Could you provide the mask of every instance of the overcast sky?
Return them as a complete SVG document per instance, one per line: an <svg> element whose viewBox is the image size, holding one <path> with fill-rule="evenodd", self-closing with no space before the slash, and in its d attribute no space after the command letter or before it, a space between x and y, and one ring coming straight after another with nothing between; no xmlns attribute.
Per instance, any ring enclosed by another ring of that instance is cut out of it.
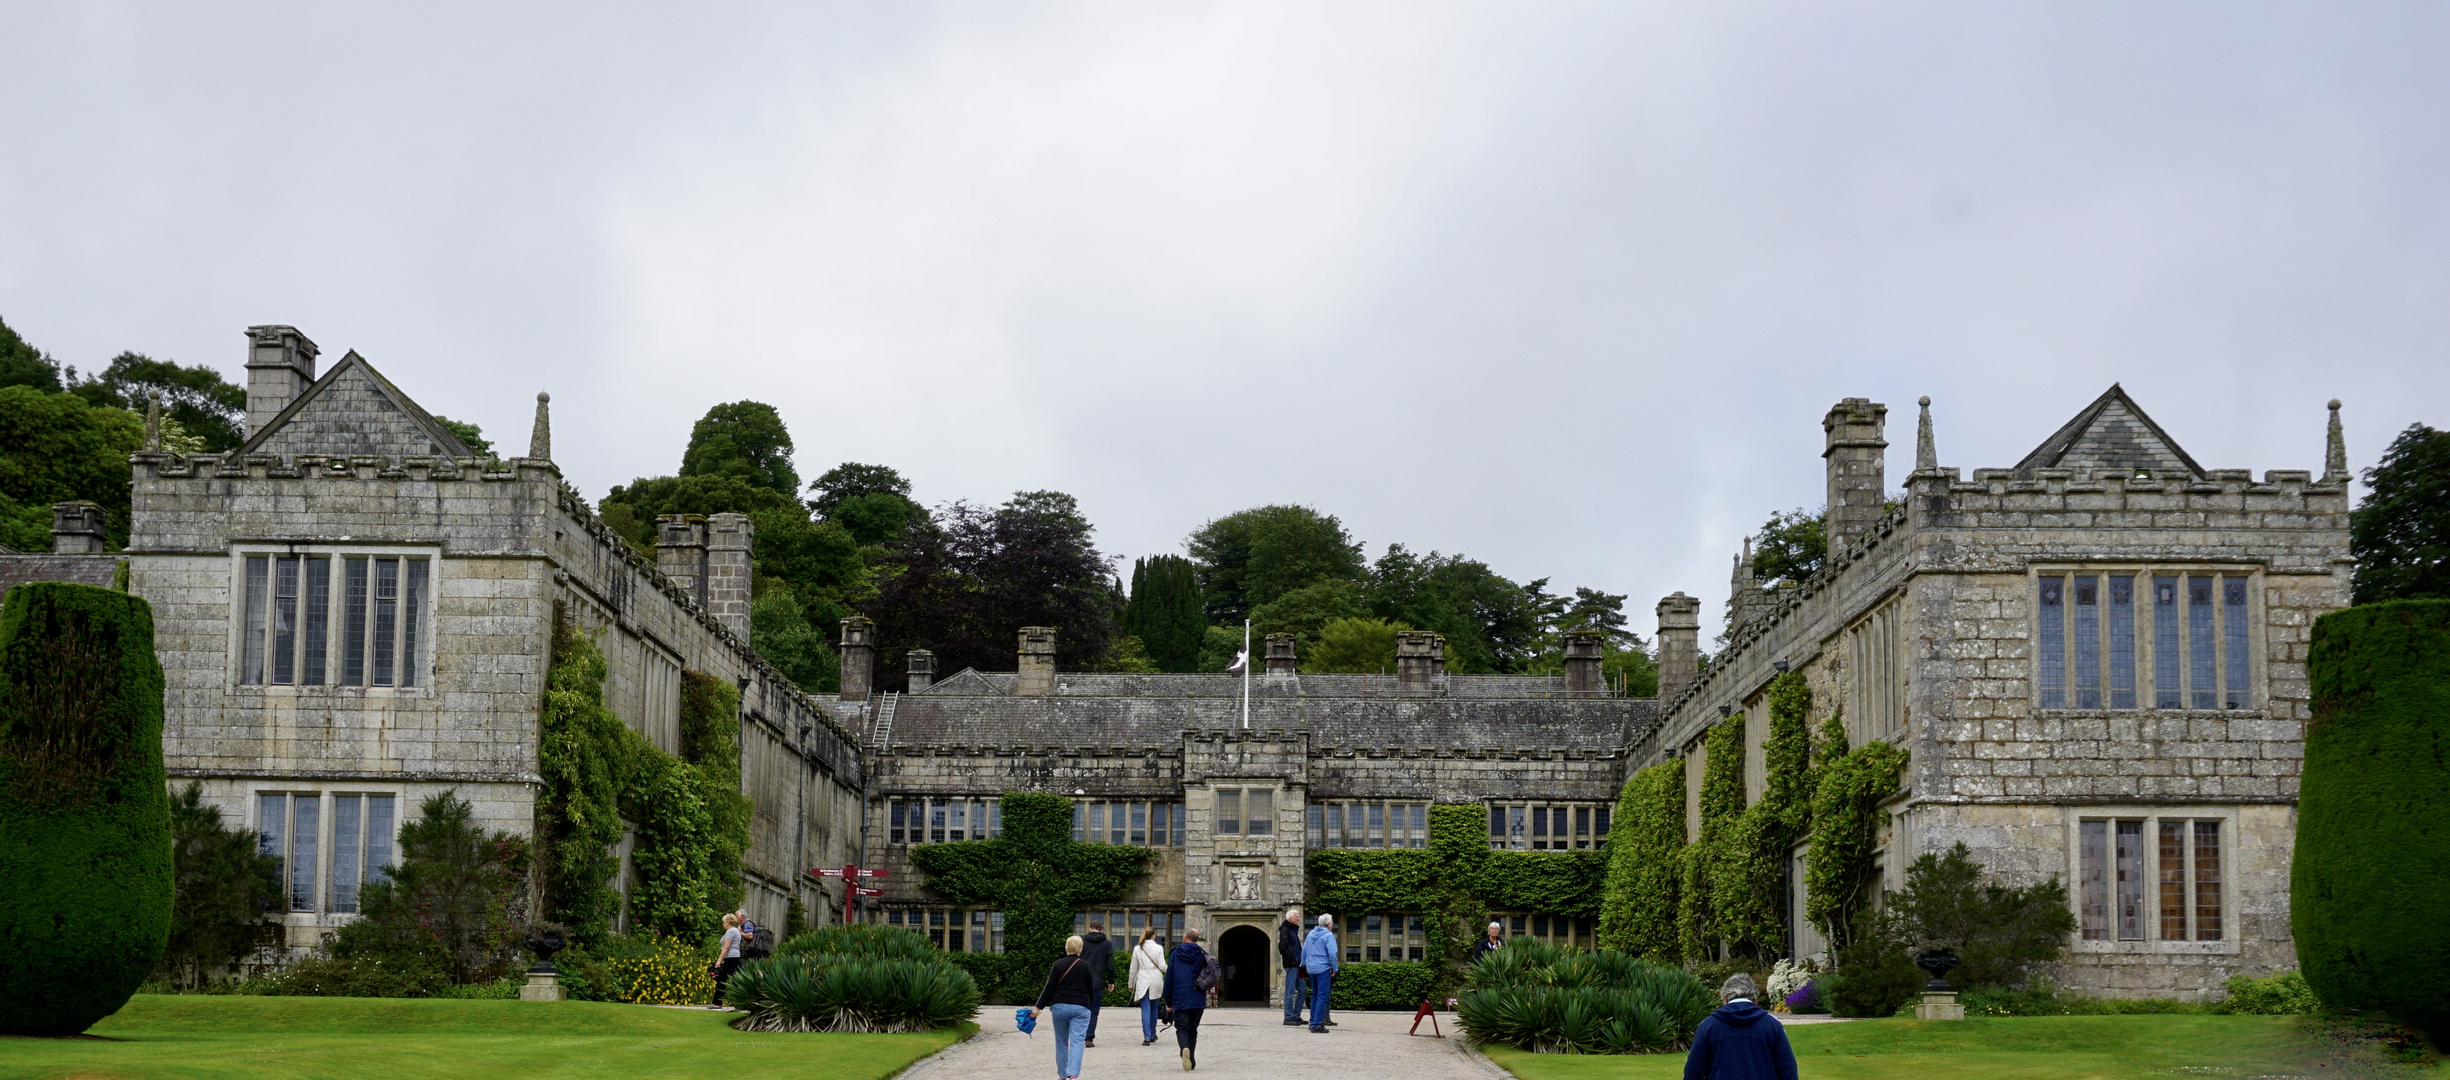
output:
<svg viewBox="0 0 2450 1080"><path fill-rule="evenodd" d="M1078 496L1112 554L1165 553L1207 518L1269 501L1314 504L1370 543L1469 553L1511 577L1623 592L1645 637L1657 596L1694 592L1714 628L1732 550L1770 511L1822 502L1820 416L1841 396L1889 403L1892 486L1912 467L1914 398L1932 396L1943 465L2008 466L2116 380L2208 468L2321 469L2324 401L2341 397L2358 469L2411 421L2450 424L2450 9L2423 3L1396 4L366 5L12 3L0 8L0 318L64 362L94 369L124 349L241 373L245 325L296 324L333 360L354 347L427 407L523 448L534 392L553 392L556 461L585 493L675 469L691 423L712 403L753 397L782 410L808 478L845 459L896 466L928 503L1052 487Z"/></svg>

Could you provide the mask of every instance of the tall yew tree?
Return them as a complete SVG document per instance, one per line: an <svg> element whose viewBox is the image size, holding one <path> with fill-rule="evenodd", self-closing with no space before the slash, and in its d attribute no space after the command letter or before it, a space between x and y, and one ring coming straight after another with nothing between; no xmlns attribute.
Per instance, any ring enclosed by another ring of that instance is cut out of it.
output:
<svg viewBox="0 0 2450 1080"><path fill-rule="evenodd" d="M2350 517L2351 550L2356 562L2353 579L2353 599L2358 605L2398 599L2450 598L2450 434L2419 423L2403 431L2387 448L2378 464L2364 474L2369 493Z"/></svg>
<svg viewBox="0 0 2450 1080"><path fill-rule="evenodd" d="M1202 639L1208 625L1196 568L1189 560L1172 554L1135 560L1130 593L1123 617L1123 632L1139 638L1150 658L1162 672L1196 672Z"/></svg>

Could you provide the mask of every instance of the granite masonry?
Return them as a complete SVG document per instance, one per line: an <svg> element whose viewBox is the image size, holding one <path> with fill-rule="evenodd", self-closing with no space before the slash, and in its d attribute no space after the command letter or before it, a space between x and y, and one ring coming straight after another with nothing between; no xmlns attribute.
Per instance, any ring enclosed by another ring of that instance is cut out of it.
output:
<svg viewBox="0 0 2450 1080"><path fill-rule="evenodd" d="M680 673L698 670L741 686L742 786L757 808L745 876L755 917L778 924L793 897L821 920L842 909L841 884L807 872L854 862L890 872L856 918L917 929L947 950L1000 950L1001 914L943 902L908 861L911 845L995 836L1005 790L1058 792L1074 799L1076 839L1153 848L1153 873L1096 917L1117 937L1200 928L1229 966L1228 1001L1274 994L1273 924L1304 896L1311 849L1423 847L1430 804L1485 806L1494 846L1543 852L1604 849L1616 794L1635 769L1683 756L1696 798L1705 735L1717 723L1745 724L1747 798L1764 790L1765 685L1781 671L1800 671L1813 689L1813 723L1841 713L1852 742L1885 738L1911 753L1884 837L1883 880L1893 889L1914 857L1960 843L2009 882L2064 879L2080 927L2055 975L2073 990L2199 997L2228 975L2291 967L2286 884L2307 701L2305 653L2311 620L2347 602L2349 478L2335 401L2323 472L2204 470L2115 385L2010 469L1941 468L1926 399L1903 492L1886 486L1886 406L1848 398L1825 416L1830 558L1811 580L1765 589L1737 557L1726 644L1703 665L1698 598L1678 592L1657 603L1658 699L1614 696L1601 677L1598 640L1569 634L1561 676L1449 674L1437 634L1404 633L1392 676L1302 674L1290 636L1266 640L1250 676L1091 674L1056 669L1060 628L1020 627L1018 671L938 673L928 650L878 658L867 619L843 621L841 694L806 695L747 647L751 522L738 515L661 519L652 561L612 534L560 482L542 394L526 456L482 460L355 353L319 373L315 344L287 326L249 328L249 440L231 455L136 454L132 541L109 555L78 504L63 504L55 555L0 554L0 580L124 580L153 604L168 684L168 764L284 856L291 944L308 945L352 912L356 888L422 796L455 788L493 829L534 829L542 679L557 612L602 635L610 706L657 746L677 748ZM1417 912L1341 912L1348 961L1416 959L1427 943ZM1587 947L1592 925L1551 912L1503 912L1512 932ZM879 692L878 663L907 665L906 692ZM1811 927L1789 916L1793 953L1823 950Z"/></svg>
<svg viewBox="0 0 2450 1080"><path fill-rule="evenodd" d="M739 515L667 520L654 562L608 531L564 486L551 456L547 398L540 394L528 454L505 460L480 458L354 352L318 374L316 345L289 326L249 328L249 439L233 454L176 456L151 448L136 453L128 588L152 603L166 679L166 758L174 786L197 780L229 821L259 830L283 862L289 945L306 947L353 914L359 885L389 858L398 826L428 795L450 789L473 804L484 827L532 836L539 792L538 734L546 668L557 615L595 634L608 661L607 704L658 748L678 752L681 672L697 670L740 687L741 786L756 806L744 877L752 917L779 926L793 897L817 919L842 909L838 886L804 873L856 857L863 767L856 739L828 701L801 693L748 647L746 559L752 526Z"/></svg>

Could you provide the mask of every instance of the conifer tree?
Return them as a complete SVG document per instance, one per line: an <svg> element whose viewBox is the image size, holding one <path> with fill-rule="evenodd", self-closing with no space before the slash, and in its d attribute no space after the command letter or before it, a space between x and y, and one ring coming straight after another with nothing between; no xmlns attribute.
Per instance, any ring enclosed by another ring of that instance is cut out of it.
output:
<svg viewBox="0 0 2450 1080"><path fill-rule="evenodd" d="M1135 560L1130 595L1122 617L1124 633L1139 638L1156 667L1165 672L1196 672L1202 638L1208 625L1196 567L1190 560L1176 555L1159 555Z"/></svg>

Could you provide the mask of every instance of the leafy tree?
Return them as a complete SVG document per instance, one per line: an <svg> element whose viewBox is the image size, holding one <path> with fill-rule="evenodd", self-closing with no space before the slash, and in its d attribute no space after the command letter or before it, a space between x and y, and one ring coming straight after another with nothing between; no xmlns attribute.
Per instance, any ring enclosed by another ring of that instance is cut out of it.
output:
<svg viewBox="0 0 2450 1080"><path fill-rule="evenodd" d="M2369 492L2350 517L2351 551L2356 560L2352 587L2353 601L2360 605L2395 599L2450 598L2450 433L2414 423L2393 440L2376 466L2363 475Z"/></svg>
<svg viewBox="0 0 2450 1080"><path fill-rule="evenodd" d="M1203 633L1198 661L1194 669L1199 672L1216 673L1225 671L1242 649L1244 631L1242 627L1209 626ZM1253 635L1252 639L1253 651L1263 654L1263 639Z"/></svg>
<svg viewBox="0 0 2450 1080"><path fill-rule="evenodd" d="M1814 575L1827 563L1826 507L1819 510L1796 509L1772 514L1754 538L1752 568L1756 581L1764 587L1799 584Z"/></svg>
<svg viewBox="0 0 2450 1080"><path fill-rule="evenodd" d="M773 577L759 580L759 594L751 601L751 647L802 689L816 694L839 691L839 657L824 631L812 625L789 585Z"/></svg>
<svg viewBox="0 0 2450 1080"><path fill-rule="evenodd" d="M1328 621L1318 632L1317 644L1301 659L1300 670L1310 673L1380 673L1392 671L1395 662L1398 631L1410 629L1400 624L1369 618L1339 617Z"/></svg>
<svg viewBox="0 0 2450 1080"><path fill-rule="evenodd" d="M1122 630L1140 640L1157 670L1169 672L1196 671L1201 642L1208 625L1195 564L1179 555L1159 555L1135 561L1129 597L1122 619Z"/></svg>
<svg viewBox="0 0 2450 1080"><path fill-rule="evenodd" d="M52 503L82 499L96 502L104 509L108 539L113 546L124 544L128 534L132 479L128 456L143 443L142 419L122 409L93 407L73 393L45 393L30 386L0 387L0 543L24 551L48 551L51 541Z"/></svg>
<svg viewBox="0 0 2450 1080"><path fill-rule="evenodd" d="M160 394L165 419L176 421L187 433L201 440L205 451L219 453L236 449L245 439L246 392L243 386L228 382L219 371L205 364L182 366L170 361L158 361L139 353L122 352L97 376L75 381L71 389L90 404L145 413L150 395Z"/></svg>
<svg viewBox="0 0 2450 1080"><path fill-rule="evenodd" d="M62 390L59 364L25 341L4 322L0 320L0 387L27 386L44 393L55 393Z"/></svg>
<svg viewBox="0 0 2450 1080"><path fill-rule="evenodd" d="M520 899L528 856L526 841L499 832L488 835L474 820L472 807L453 790L427 797L421 805L419 818L402 824L398 841L399 861L382 880L370 881L361 890L362 919L341 928L332 947L333 956L348 963L438 951L456 984L495 978L515 960L520 927L512 917L512 906Z"/></svg>
<svg viewBox="0 0 2450 1080"><path fill-rule="evenodd" d="M993 510L959 501L949 505L887 553L866 612L876 620L880 655L892 658L918 647L932 649L942 670L957 671L966 666L1008 671L1017 667L1017 632L1023 626L1058 627L1057 664L1071 670L1087 670L1107 656L1117 629L1108 561L1094 546L1091 527L1069 494L1043 491L1020 493Z"/></svg>
<svg viewBox="0 0 2450 1080"><path fill-rule="evenodd" d="M466 448L479 457L490 457L493 453L492 442L482 436L481 429L477 424L457 421L435 414L436 422L460 440Z"/></svg>
<svg viewBox="0 0 2450 1080"><path fill-rule="evenodd" d="M831 519L840 505L846 501L882 494L896 496L907 502L912 492L912 484L891 467L847 462L829 470L810 484L808 489L816 494L808 503L810 510L820 518Z"/></svg>
<svg viewBox="0 0 2450 1080"><path fill-rule="evenodd" d="M255 832L224 827L219 808L202 802L201 784L192 782L169 801L174 866L174 897L169 936L161 967L161 973L183 987L198 987L213 971L238 963L264 940L268 915L279 898L278 859L261 853Z"/></svg>
<svg viewBox="0 0 2450 1080"><path fill-rule="evenodd" d="M695 424L679 471L680 477L715 476L732 478L795 500L801 484L792 463L793 444L785 426L774 407L751 400L715 405Z"/></svg>
<svg viewBox="0 0 2450 1080"><path fill-rule="evenodd" d="M1619 696L1634 697L1656 697L1658 693L1658 669L1652 656L1641 648L1606 648L1603 653L1602 668L1603 677Z"/></svg>
<svg viewBox="0 0 2450 1080"><path fill-rule="evenodd" d="M1143 674L1158 673L1162 671L1148 655L1139 638L1127 634L1115 638L1106 656L1098 664L1096 669L1102 672Z"/></svg>
<svg viewBox="0 0 2450 1080"><path fill-rule="evenodd" d="M1372 567L1369 586L1376 617L1443 634L1461 658L1460 671L1518 672L1548 644L1549 632L1564 609L1564 600L1546 592L1547 578L1517 586L1477 560L1431 552L1426 556L1415 555L1400 544L1391 544Z"/></svg>
<svg viewBox="0 0 2450 1080"><path fill-rule="evenodd" d="M1583 630L1599 632L1612 644L1620 647L1639 644L1639 636L1627 628L1627 618L1623 610L1627 595L1613 594L1577 586L1572 601L1565 605L1557 621L1558 630Z"/></svg>
<svg viewBox="0 0 2450 1080"><path fill-rule="evenodd" d="M153 620L145 599L112 590L68 583L32 582L10 588L0 608L0 988L0 1034L72 1035L121 1008L156 966L166 944L173 908L174 869L162 744L164 677L156 656ZM35 391L13 386L0 394Z"/></svg>
<svg viewBox="0 0 2450 1080"><path fill-rule="evenodd" d="M925 509L907 498L890 492L876 492L843 500L824 519L826 523L841 528L862 548L888 546L901 540L913 526L923 523L927 517Z"/></svg>
<svg viewBox="0 0 2450 1080"><path fill-rule="evenodd" d="M1252 612L1252 638L1255 644L1270 634L1291 633L1297 637L1297 656L1305 655L1318 646L1322 629L1333 620L1368 618L1372 613L1367 594L1362 583L1323 578L1311 585L1287 591Z"/></svg>
<svg viewBox="0 0 2450 1080"><path fill-rule="evenodd" d="M1336 517L1302 506L1270 505L1243 511L1207 522L1187 539L1186 546L1198 569L1209 620L1219 625L1238 625L1258 607L1290 591L1324 579L1351 581L1364 577L1365 565L1360 544L1351 538Z"/></svg>

